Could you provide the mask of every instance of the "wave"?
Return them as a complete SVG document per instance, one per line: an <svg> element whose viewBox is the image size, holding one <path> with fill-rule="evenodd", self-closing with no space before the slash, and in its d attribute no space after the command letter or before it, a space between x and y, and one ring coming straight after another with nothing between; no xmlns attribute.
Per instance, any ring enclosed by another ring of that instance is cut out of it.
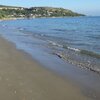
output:
<svg viewBox="0 0 100 100"><path fill-rule="evenodd" d="M48 40L49 43L54 46L61 47L62 48L71 50L76 52L80 52L80 50L76 48L70 47L66 45L61 45L53 41L50 41Z"/></svg>
<svg viewBox="0 0 100 100"><path fill-rule="evenodd" d="M79 49L77 48L72 47L65 45L61 45L53 41L49 41L48 39L49 44L52 44L50 45L55 46L61 48L67 49L72 51L77 52L81 54L95 58L100 59L100 54L92 51Z"/></svg>
<svg viewBox="0 0 100 100"><path fill-rule="evenodd" d="M73 51L78 52L81 54L82 54L92 57L100 59L100 54L96 53L92 51L84 50L71 47L65 46L63 46L63 48L68 49Z"/></svg>
<svg viewBox="0 0 100 100"><path fill-rule="evenodd" d="M54 45L52 46L62 47L63 47L63 46L53 41L48 40L49 44Z"/></svg>
<svg viewBox="0 0 100 100"><path fill-rule="evenodd" d="M100 54L90 51L86 50L80 50L80 53L83 54L93 57L100 59Z"/></svg>
<svg viewBox="0 0 100 100"><path fill-rule="evenodd" d="M100 74L100 65L99 67L100 63L97 61L100 61L94 58L91 59L90 57L80 55L76 55L75 51L74 53L70 52L66 52L56 51L54 52L53 53L53 54L59 57L59 58L64 60L68 62L73 65L75 65L83 69L87 69L93 72L95 72L99 74ZM86 51L85 55L87 53Z"/></svg>
<svg viewBox="0 0 100 100"><path fill-rule="evenodd" d="M87 69L93 72L95 72L99 74L100 74L100 68L99 68L95 66L96 67L91 66L91 62L89 61L87 61L88 63L81 62L76 60L69 59L69 57L68 57L64 54L63 53L59 53L55 52L56 53L52 53L62 59L66 60L67 61L72 64L76 65L81 68L83 69Z"/></svg>
<svg viewBox="0 0 100 100"><path fill-rule="evenodd" d="M80 50L76 48L68 47L68 49L78 52L80 52Z"/></svg>
<svg viewBox="0 0 100 100"><path fill-rule="evenodd" d="M82 54L95 58L100 59L100 54L96 53L92 51L84 50L79 49L70 47L66 47L70 50L74 50L72 51L79 52L81 54Z"/></svg>
<svg viewBox="0 0 100 100"><path fill-rule="evenodd" d="M92 57L100 59L100 54L92 51L84 50L76 48L66 46L65 44L63 47L63 48L68 49L73 51L78 52L81 54L82 54Z"/></svg>

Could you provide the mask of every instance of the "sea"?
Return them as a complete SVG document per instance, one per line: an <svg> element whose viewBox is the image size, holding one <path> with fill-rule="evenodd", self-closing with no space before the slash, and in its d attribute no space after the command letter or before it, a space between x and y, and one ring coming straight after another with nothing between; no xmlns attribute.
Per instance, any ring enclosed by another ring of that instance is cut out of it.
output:
<svg viewBox="0 0 100 100"><path fill-rule="evenodd" d="M57 18L44 18L24 19L18 19L14 20L0 21L0 35L5 38L12 42L12 43L16 44L16 48L23 50L28 53L35 59L41 63L46 63L48 66L54 64L56 59L59 59L58 62L61 61L65 62L64 64L68 63L75 66L85 70L93 71L92 72L100 74L100 17L82 16L84 17L77 17Z"/></svg>

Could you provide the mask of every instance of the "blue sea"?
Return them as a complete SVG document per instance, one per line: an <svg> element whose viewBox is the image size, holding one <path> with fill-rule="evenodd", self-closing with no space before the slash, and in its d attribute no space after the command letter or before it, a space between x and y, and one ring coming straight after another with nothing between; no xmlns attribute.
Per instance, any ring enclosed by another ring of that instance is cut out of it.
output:
<svg viewBox="0 0 100 100"><path fill-rule="evenodd" d="M46 63L46 59L51 59L50 56L54 57L54 59L58 58L63 61L69 63L78 67L99 73L100 73L100 17L70 17L66 18L45 18L27 19L13 20L5 21L1 21L0 24L0 33L3 37L16 44L17 49L21 49L33 56L33 58L37 58L36 59Z"/></svg>

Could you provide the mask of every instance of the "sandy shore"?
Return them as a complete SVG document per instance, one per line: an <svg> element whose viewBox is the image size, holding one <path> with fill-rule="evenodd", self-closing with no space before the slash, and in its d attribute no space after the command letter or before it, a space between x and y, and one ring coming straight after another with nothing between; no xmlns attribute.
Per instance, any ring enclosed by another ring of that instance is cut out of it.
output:
<svg viewBox="0 0 100 100"><path fill-rule="evenodd" d="M6 21L9 20L7 21L12 20L24 19L28 19L26 18L18 17L20 18L6 18L0 19L0 21Z"/></svg>
<svg viewBox="0 0 100 100"><path fill-rule="evenodd" d="M74 86L69 82L50 72L42 67L27 54L21 51L16 49L15 46L10 43L2 38L0 38L0 100L91 100L85 96L81 93L79 88L77 88Z"/></svg>

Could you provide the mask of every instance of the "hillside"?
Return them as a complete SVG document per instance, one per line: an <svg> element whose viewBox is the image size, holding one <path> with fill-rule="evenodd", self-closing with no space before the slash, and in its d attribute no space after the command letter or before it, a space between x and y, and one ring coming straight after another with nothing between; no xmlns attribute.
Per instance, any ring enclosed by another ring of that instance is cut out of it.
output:
<svg viewBox="0 0 100 100"><path fill-rule="evenodd" d="M0 19L5 18L20 18L18 17L27 18L31 18L46 17L64 17L73 16L71 17L78 16L85 16L83 14L79 14L67 9L60 8L48 7L36 7L26 8L20 7L8 6L4 6L0 5Z"/></svg>

